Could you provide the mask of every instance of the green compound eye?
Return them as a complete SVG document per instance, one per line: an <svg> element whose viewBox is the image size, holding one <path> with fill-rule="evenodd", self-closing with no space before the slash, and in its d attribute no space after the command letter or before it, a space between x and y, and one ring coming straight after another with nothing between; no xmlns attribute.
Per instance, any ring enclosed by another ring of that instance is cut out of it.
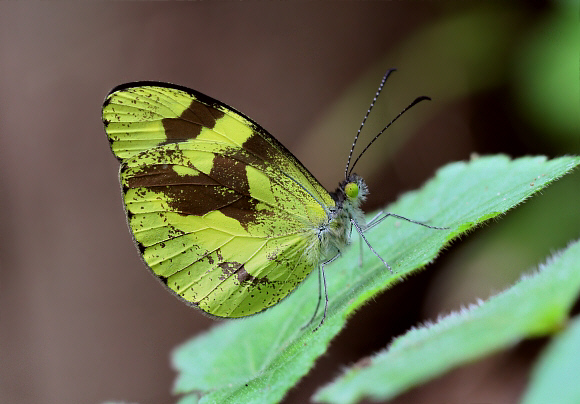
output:
<svg viewBox="0 0 580 404"><path fill-rule="evenodd" d="M359 190L359 188L357 184L353 182L351 182L346 185L344 190L346 195L349 199L354 199L358 196Z"/></svg>

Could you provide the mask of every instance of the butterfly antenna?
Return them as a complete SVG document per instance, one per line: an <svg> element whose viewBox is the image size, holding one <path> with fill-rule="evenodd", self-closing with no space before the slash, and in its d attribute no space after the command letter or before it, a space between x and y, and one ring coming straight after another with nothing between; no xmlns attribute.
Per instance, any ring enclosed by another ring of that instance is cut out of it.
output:
<svg viewBox="0 0 580 404"><path fill-rule="evenodd" d="M391 68L385 73L382 79L374 97L364 117L355 137L349 154L345 170L345 180L348 180L349 167L353 152L357 141L363 127L372 109L382 90L387 79L392 72L396 71L396 68Z"/></svg>
<svg viewBox="0 0 580 404"><path fill-rule="evenodd" d="M369 148L380 136L384 132L398 119L407 111L412 107L422 101L427 100L431 100L431 98L426 96L418 97L405 108L393 119L374 137L358 156L355 160L349 172L347 172L347 178L353 170L355 166L361 157Z"/></svg>

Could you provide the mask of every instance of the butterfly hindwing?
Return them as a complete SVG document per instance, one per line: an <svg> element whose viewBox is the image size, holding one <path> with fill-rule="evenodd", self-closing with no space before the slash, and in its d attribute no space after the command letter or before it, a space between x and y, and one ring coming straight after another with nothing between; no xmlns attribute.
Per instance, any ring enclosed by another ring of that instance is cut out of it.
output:
<svg viewBox="0 0 580 404"><path fill-rule="evenodd" d="M113 152L121 161L121 182L129 224L144 260L156 275L176 294L210 314L222 317L238 317L256 313L276 303L291 292L319 262L320 256L316 228L327 219L327 212L335 203L331 196L287 150L261 127L242 114L215 100L189 89L162 83L135 83L115 88L104 102L103 117Z"/></svg>

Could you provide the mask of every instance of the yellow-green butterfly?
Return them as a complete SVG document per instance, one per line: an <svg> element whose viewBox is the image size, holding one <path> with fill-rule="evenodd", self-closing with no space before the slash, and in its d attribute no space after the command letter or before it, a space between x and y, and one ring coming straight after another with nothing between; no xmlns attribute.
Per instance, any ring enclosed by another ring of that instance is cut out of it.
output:
<svg viewBox="0 0 580 404"><path fill-rule="evenodd" d="M365 181L351 172L359 158L349 168L353 150L361 130L392 69L385 74L352 145L345 172L345 179L333 193L327 192L306 168L280 143L259 125L238 111L212 98L182 86L157 82L139 82L123 84L113 89L105 99L102 112L104 125L113 153L121 161L120 179L129 226L145 263L162 282L181 299L213 316L231 318L252 315L273 306L293 291L313 269L319 269L319 296L317 308L309 324L313 321L319 308L323 288L325 299L324 313L317 329L325 320L328 302L324 266L335 259L348 246L352 226L392 273L391 267L371 248L363 233L390 215L428 227L435 228L391 213L381 214L366 225L360 206L368 193ZM428 97L419 97L391 121L368 145L359 156L407 109Z"/></svg>

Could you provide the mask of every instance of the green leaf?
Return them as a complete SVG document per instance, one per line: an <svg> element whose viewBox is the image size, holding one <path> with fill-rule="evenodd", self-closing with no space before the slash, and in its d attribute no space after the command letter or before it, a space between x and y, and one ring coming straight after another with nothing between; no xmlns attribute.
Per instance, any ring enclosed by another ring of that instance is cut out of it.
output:
<svg viewBox="0 0 580 404"><path fill-rule="evenodd" d="M355 365L334 381L317 392L314 401L336 403L355 403L363 397L369 397L375 400L386 400L422 382L441 374L450 369L501 349L510 347L524 338L545 335L559 330L567 322L569 311L580 293L580 242L575 242L562 253L555 255L533 275L527 275L509 289L476 306L448 315L437 322L410 331L395 340L390 347L366 361L365 366ZM580 367L580 333L576 324L556 342L538 370L530 396L543 398L529 403L578 403L580 398L578 386L569 377L577 378ZM563 397L574 391L577 400L568 401L557 399L552 390L567 383L563 377L557 385L551 382L562 376L564 371L568 372L568 383L574 385L560 391ZM572 351L575 355L566 358Z"/></svg>
<svg viewBox="0 0 580 404"><path fill-rule="evenodd" d="M521 403L526 404L542 404L552 402L560 404L576 404L580 402L580 386L577 381L580 374L580 317L576 317L563 331L556 335L542 354L540 359L532 374L530 386ZM576 268L579 268L580 254L575 255Z"/></svg>
<svg viewBox="0 0 580 404"><path fill-rule="evenodd" d="M329 312L324 325L316 332L300 329L311 317L317 302L318 285L317 276L311 276L290 296L278 305L261 314L240 320L228 321L178 347L173 354L173 363L179 374L174 389L177 394L202 394L200 402L255 402L264 403L280 401L286 393L313 365L316 359L325 352L330 341L344 326L348 316L369 299L395 282L432 261L440 250L451 240L485 220L503 213L580 164L579 157L564 157L548 161L545 157L528 157L512 160L505 156L499 155L450 164L439 170L434 178L418 191L407 193L394 204L388 207L389 211L437 226L448 226L451 230L434 230L402 221L388 219L365 234L368 240L385 261L391 265L395 274L391 275L374 255L366 249L363 266L359 267L359 242L356 236L353 247L326 269L329 300Z"/></svg>

